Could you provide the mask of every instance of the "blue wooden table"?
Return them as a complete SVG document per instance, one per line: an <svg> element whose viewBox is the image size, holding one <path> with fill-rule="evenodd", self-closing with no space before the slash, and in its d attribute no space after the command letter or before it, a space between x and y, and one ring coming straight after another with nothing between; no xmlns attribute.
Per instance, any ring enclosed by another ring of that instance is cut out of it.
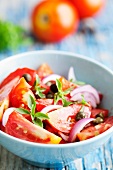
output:
<svg viewBox="0 0 113 170"><path fill-rule="evenodd" d="M95 29L92 35L92 28L90 27L91 30L89 31L86 29L81 31L81 26L78 31L78 32L73 35L68 37L59 43L55 44L42 44L38 42L33 45L29 46L23 46L15 51L5 52L0 52L0 60L9 57L14 54L21 53L26 51L37 50L59 50L68 51L85 55L90 58L92 58L102 63L108 67L113 70L113 4L112 0L107 0L106 3L105 9L99 15L95 17L93 22ZM73 161L75 162L70 162L70 164L62 170L113 170L113 136L105 145L96 150L92 153L90 153L83 158ZM0 0L0 19L1 17L5 19L6 19L15 23L18 23L26 28L26 29L29 28L29 15L30 11L33 6L38 1L36 0L29 0L29 4L27 0L21 0L23 1L17 0L18 1L10 0L10 2L7 0ZM0 170L45 170L40 168L32 166L24 162L23 160L4 149L1 145L0 148ZM61 170L60 168L56 170ZM91 23L90 26L92 25Z"/></svg>

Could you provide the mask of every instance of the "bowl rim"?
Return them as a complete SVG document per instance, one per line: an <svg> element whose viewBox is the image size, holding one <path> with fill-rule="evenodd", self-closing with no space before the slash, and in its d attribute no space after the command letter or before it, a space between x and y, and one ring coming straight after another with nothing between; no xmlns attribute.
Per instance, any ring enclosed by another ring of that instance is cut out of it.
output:
<svg viewBox="0 0 113 170"><path fill-rule="evenodd" d="M110 135L110 133L113 133L113 126L101 134L98 135L92 138L78 142L62 144L49 144L37 143L24 140L14 137L0 130L0 133L1 135L11 139L12 140L16 141L14 142L19 142L23 144L26 144L30 146L36 146L41 148L45 147L46 148L68 148L80 146L87 145L93 142L95 142L104 137L106 137L106 135ZM40 50L36 51L37 50L33 51L24 52L14 55L12 55L4 59L0 60L0 64L4 63L5 62L10 61L14 59L20 58L20 57L29 55L34 54L55 54L64 55L72 57L79 58L85 60L86 60L97 65L101 67L107 71L111 74L113 75L113 71L109 68L103 64L96 60L88 57L84 55L72 52L65 51L51 50Z"/></svg>

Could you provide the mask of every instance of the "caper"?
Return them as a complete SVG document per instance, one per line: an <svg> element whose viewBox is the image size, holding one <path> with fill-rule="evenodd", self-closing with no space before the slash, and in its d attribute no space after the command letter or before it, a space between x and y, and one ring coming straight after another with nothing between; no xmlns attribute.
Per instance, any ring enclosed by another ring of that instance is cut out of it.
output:
<svg viewBox="0 0 113 170"><path fill-rule="evenodd" d="M81 111L77 113L76 118L77 121L82 119L85 118L85 112L81 112Z"/></svg>
<svg viewBox="0 0 113 170"><path fill-rule="evenodd" d="M104 122L104 119L100 117L98 117L92 122L95 124L99 124Z"/></svg>
<svg viewBox="0 0 113 170"><path fill-rule="evenodd" d="M101 112L97 114L96 117L102 117L100 118L104 119L104 114Z"/></svg>
<svg viewBox="0 0 113 170"><path fill-rule="evenodd" d="M31 80L32 79L30 74L26 73L27 74L23 74L22 77L24 77L27 82L30 82Z"/></svg>
<svg viewBox="0 0 113 170"><path fill-rule="evenodd" d="M50 89L53 93L57 93L58 91L56 84L52 84L50 87Z"/></svg>
<svg viewBox="0 0 113 170"><path fill-rule="evenodd" d="M48 93L46 96L46 98L51 99L55 98L54 97L54 94L52 93Z"/></svg>

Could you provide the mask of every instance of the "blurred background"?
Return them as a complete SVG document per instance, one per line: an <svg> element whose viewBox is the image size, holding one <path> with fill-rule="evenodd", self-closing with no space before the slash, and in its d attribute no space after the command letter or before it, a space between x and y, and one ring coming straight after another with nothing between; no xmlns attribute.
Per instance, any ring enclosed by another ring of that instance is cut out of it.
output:
<svg viewBox="0 0 113 170"><path fill-rule="evenodd" d="M31 30L32 26L32 22L31 15L33 13L34 7L38 4L44 0L29 0L29 2L26 0L9 0L11 1L5 0L0 0L0 59L3 59L12 55L13 54L22 53L20 52L35 50L57 50L70 51L75 53L79 53L95 59L103 63L108 66L108 67L113 68L113 61L109 62L108 63L108 59L112 59L113 47L113 16L112 18L113 5L112 0L105 0L105 2L104 7L98 10L98 12L94 15L93 16L80 19L79 20L78 28L72 33L71 34L71 30L69 35L64 37L59 40L59 42L48 42L48 41L45 43L41 41L35 36L33 35L33 31ZM17 26L18 24L21 28L19 29L24 29L24 33L20 31L15 29L16 24ZM55 24L55 29L59 29L59 23ZM52 16L55 19L55 17L53 13L51 17L51 15L52 12L49 14L50 20ZM67 14L65 12L65 19L69 18ZM43 14L46 9L42 5L43 12ZM47 8L49 8L49 4L47 4ZM51 27L49 30L50 32L52 31ZM69 2L74 1L72 0L68 0ZM10 23L14 24L12 27ZM65 28L63 28L64 33L65 32ZM4 27L4 21L6 25ZM75 26L76 24L76 19L75 21ZM11 22L9 23L7 25L7 22ZM64 12L63 10L62 13Z"/></svg>

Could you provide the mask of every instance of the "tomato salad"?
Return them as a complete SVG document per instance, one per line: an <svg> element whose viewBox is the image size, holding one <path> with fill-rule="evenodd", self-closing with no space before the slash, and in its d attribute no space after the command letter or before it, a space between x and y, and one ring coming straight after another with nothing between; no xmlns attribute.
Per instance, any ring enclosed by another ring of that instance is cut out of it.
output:
<svg viewBox="0 0 113 170"><path fill-rule="evenodd" d="M102 133L108 129L113 125L113 116L109 117L108 116L109 111L106 109L98 107L104 95L99 92L91 85L83 82L77 81L75 76L73 67L70 67L68 74L66 78L53 72L53 71L47 63L44 63L38 67L36 71L30 68L19 68L11 73L1 82L0 87L0 130L10 135L20 139L29 141L33 142L49 144L57 144L77 142L89 139L98 135Z"/></svg>

